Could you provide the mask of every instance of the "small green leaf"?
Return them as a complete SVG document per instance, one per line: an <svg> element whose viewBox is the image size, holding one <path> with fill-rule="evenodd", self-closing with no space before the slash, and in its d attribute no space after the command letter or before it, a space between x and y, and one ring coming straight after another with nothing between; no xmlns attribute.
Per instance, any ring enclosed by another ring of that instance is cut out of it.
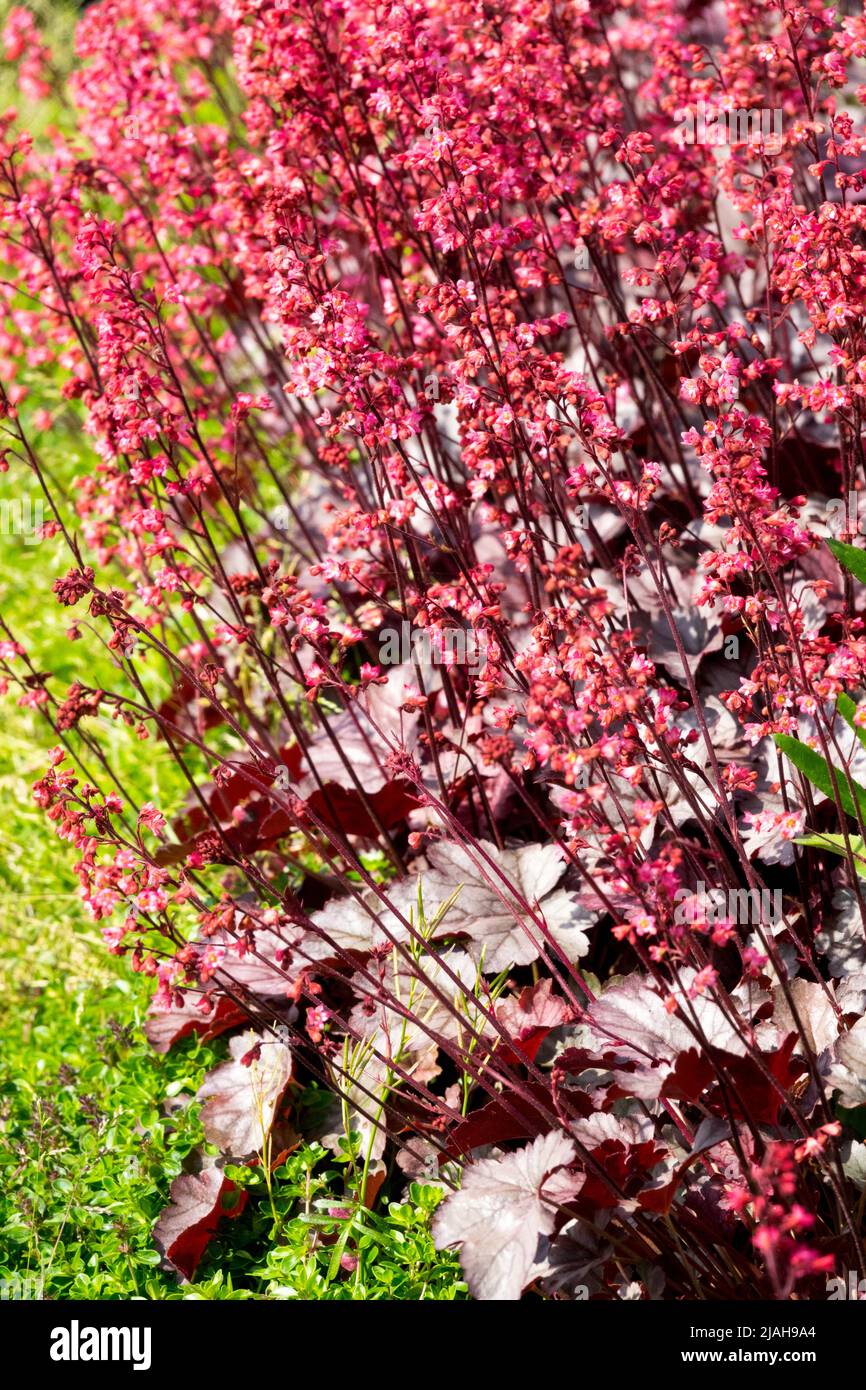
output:
<svg viewBox="0 0 866 1390"><path fill-rule="evenodd" d="M836 768L832 768L823 757L807 745L788 735L777 734L773 737L776 745L803 774L814 785L832 800L834 783L838 793L839 801L846 814L856 818L858 813L866 823L866 790L852 778L846 778Z"/></svg>
<svg viewBox="0 0 866 1390"><path fill-rule="evenodd" d="M172 1081L165 1087L165 1093L167 1097L172 1098L178 1095L187 1087L192 1084L185 1078Z"/></svg>
<svg viewBox="0 0 866 1390"><path fill-rule="evenodd" d="M805 836L796 838L795 843L809 847L823 849L838 855L847 857L845 837L837 834L827 834L815 832ZM858 875L866 878L866 845L862 837L849 837L850 845L855 869Z"/></svg>
<svg viewBox="0 0 866 1390"><path fill-rule="evenodd" d="M862 583L866 583L866 550L837 540L827 539L827 545L840 565Z"/></svg>
<svg viewBox="0 0 866 1390"><path fill-rule="evenodd" d="M159 1251L155 1250L138 1250L135 1255L135 1263L141 1265L153 1267L159 1266L163 1258Z"/></svg>
<svg viewBox="0 0 866 1390"><path fill-rule="evenodd" d="M354 1226L354 1216L346 1220L342 1232L333 1251L328 1269L327 1278L329 1284L337 1277L341 1261Z"/></svg>

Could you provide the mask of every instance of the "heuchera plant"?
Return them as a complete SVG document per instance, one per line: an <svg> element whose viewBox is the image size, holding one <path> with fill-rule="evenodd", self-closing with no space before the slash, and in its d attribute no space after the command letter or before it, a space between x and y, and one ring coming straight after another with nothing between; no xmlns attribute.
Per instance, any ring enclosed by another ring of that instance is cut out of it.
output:
<svg viewBox="0 0 866 1390"><path fill-rule="evenodd" d="M30 662L19 633L3 630L4 684L56 730L56 748L34 794L78 855L81 890L111 949L156 981L150 1040L162 1050L186 1034L233 1030L229 1056L203 1088L205 1134L223 1156L178 1179L156 1239L188 1274L231 1197L225 1161L276 1163L313 1082L334 1096L318 1135L353 1157L357 1197L371 1202L388 1168L444 1183L435 1239L456 1246L476 1297L517 1299L530 1283L553 1297L824 1297L827 1279L863 1267L866 1086L866 787L866 557L860 544L866 344L865 19L823 3L535 0L103 0L81 20L68 96L75 128L36 148L6 113L0 147L4 463L45 500L42 531L71 552L55 598L70 611L69 641L107 646L118 668L112 688L68 687ZM189 789L186 804L142 805L119 783L102 734L117 719L175 763ZM95 464L64 494L45 459L46 430L73 414L94 444ZM18 9L5 41L30 86L50 81L49 59ZM56 412L31 409L16 363L60 384Z"/></svg>

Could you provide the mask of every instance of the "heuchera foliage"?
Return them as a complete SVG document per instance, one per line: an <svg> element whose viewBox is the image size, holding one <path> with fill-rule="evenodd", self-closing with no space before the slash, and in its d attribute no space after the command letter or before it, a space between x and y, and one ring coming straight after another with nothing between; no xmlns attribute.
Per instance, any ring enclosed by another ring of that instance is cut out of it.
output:
<svg viewBox="0 0 866 1390"><path fill-rule="evenodd" d="M386 1168L442 1181L451 1191L435 1218L439 1244L457 1244L475 1296L516 1299L530 1283L554 1297L823 1297L828 1277L863 1266L866 951L864 898L866 596L857 503L866 481L861 422L866 381L866 259L862 117L866 24L859 9L777 0L496 0L102 0L82 17L68 96L75 127L36 147L6 114L0 146L4 462L18 485L42 490L46 534L71 552L55 598L69 610L69 641L107 646L118 669L111 689L66 684L30 663L20 633L3 630L4 686L54 726L57 746L34 794L78 856L82 894L111 948L155 980L152 1044L234 1029L229 1058L203 1087L205 1132L224 1157L180 1179L156 1237L188 1274L226 1204L225 1159L274 1163L314 1081L336 1098L318 1133L357 1154L361 1198L371 1200ZM118 782L100 731L119 718L184 775L188 800L142 805ZM95 463L66 495L45 463L45 432L72 415L92 441ZM31 89L51 81L47 55L20 10L5 40ZM59 385L56 412L32 411L16 363ZM429 639L384 663L383 642L408 629Z"/></svg>

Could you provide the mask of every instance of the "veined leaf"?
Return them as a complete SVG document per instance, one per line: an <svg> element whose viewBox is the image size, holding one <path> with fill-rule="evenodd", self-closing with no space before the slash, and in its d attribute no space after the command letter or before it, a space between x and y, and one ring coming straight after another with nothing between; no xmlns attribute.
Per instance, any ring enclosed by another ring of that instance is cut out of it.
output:
<svg viewBox="0 0 866 1390"><path fill-rule="evenodd" d="M809 847L824 849L838 855L847 857L845 837L837 834L826 834L814 832L808 835L796 838L795 843ZM849 837L850 845L855 869L858 875L866 878L866 845L862 837Z"/></svg>
<svg viewBox="0 0 866 1390"><path fill-rule="evenodd" d="M585 1174L563 1171L577 1157L574 1142L556 1130L514 1152L474 1162L466 1168L461 1189L447 1198L433 1221L433 1236L438 1249L458 1243L461 1247L461 1262L471 1292L477 1300L517 1301L531 1274L540 1237L553 1234L558 1207L576 1197L585 1180Z"/></svg>
<svg viewBox="0 0 866 1390"><path fill-rule="evenodd" d="M866 823L866 790L852 778L847 778L812 748L789 735L778 734L773 736L776 745L803 774L806 778L830 799L834 796L833 788L835 784L841 806L847 814L856 818L858 812Z"/></svg>
<svg viewBox="0 0 866 1390"><path fill-rule="evenodd" d="M208 1142L216 1144L224 1154L240 1160L263 1152L280 1102L292 1075L292 1055L288 1047L280 1041L263 1037L251 1029L231 1038L229 1045L230 1059L209 1072L196 1097L206 1102L200 1116Z"/></svg>
<svg viewBox="0 0 866 1390"><path fill-rule="evenodd" d="M866 583L866 551L858 547L829 538L826 543L839 564L862 583Z"/></svg>

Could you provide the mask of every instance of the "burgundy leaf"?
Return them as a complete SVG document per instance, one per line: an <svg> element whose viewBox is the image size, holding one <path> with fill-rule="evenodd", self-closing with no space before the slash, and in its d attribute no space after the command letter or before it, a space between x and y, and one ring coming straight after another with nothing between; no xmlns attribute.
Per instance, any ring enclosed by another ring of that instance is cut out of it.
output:
<svg viewBox="0 0 866 1390"><path fill-rule="evenodd" d="M524 1089L529 1094L511 1093L507 1099L494 1099L471 1113L451 1129L448 1140L448 1151L456 1157L465 1155L474 1149L511 1140L536 1138L547 1125L543 1110L550 1107L550 1094L541 1083L532 1082ZM575 1093L574 1109L585 1107L592 1111L592 1103L585 1093Z"/></svg>
<svg viewBox="0 0 866 1390"><path fill-rule="evenodd" d="M153 1237L157 1247L183 1276L190 1279L222 1216L233 1218L240 1214L246 1204L247 1194L237 1189L217 1165L210 1164L197 1173L181 1174L172 1182L169 1203L160 1216L154 1228Z"/></svg>
<svg viewBox="0 0 866 1390"><path fill-rule="evenodd" d="M160 1006L154 997L149 1006L145 1034L152 1047L159 1053L165 1053L178 1041L195 1033L205 1040L215 1037L243 1020L245 1012L229 998L222 995L213 995L214 1008L206 1015L198 1006L199 996L185 992L182 1004L173 1004L167 1007Z"/></svg>
<svg viewBox="0 0 866 1390"><path fill-rule="evenodd" d="M545 979L532 986L527 986L517 995L513 995L501 1002L496 1011L498 1020L514 1039L520 1051L532 1061L541 1043L551 1029L568 1021L571 1016L571 1010L565 1001L552 994L553 980Z"/></svg>

